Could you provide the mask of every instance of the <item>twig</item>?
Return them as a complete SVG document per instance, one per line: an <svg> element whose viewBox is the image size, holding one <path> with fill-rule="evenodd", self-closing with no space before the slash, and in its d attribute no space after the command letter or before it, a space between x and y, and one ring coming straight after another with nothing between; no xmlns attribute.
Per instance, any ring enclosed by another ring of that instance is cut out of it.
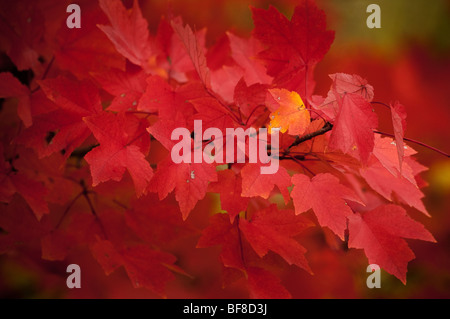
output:
<svg viewBox="0 0 450 319"><path fill-rule="evenodd" d="M291 148L300 144L317 136L322 135L331 130L333 126L330 122L326 122L326 124L320 129L314 132L304 135L301 137L297 136L296 140L285 150L285 152L289 152Z"/></svg>

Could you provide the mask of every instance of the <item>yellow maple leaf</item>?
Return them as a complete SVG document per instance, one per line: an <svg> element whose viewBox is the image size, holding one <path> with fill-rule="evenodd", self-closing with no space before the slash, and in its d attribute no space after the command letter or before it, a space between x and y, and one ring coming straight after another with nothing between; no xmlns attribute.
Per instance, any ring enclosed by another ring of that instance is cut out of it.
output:
<svg viewBox="0 0 450 319"><path fill-rule="evenodd" d="M310 123L310 113L306 108L301 98L297 92L284 89L270 89L269 92L279 104L279 108L270 114L269 134L275 128L280 130L284 134L287 130L289 135L299 135L303 134Z"/></svg>

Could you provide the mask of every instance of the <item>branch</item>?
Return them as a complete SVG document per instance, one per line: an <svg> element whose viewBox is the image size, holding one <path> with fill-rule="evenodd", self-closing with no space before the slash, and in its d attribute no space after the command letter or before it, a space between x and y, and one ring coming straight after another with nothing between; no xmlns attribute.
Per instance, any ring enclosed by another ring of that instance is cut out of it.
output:
<svg viewBox="0 0 450 319"><path fill-rule="evenodd" d="M330 122L326 122L326 124L320 129L316 131L305 135L301 137L297 136L296 140L287 148L285 152L288 153L292 147L296 146L300 144L317 136L322 135L331 130L333 126Z"/></svg>

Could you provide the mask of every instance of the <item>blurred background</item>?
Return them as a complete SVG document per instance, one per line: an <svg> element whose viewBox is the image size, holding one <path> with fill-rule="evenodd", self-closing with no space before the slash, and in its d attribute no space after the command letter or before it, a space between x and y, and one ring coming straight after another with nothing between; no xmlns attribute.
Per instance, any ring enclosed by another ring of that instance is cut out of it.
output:
<svg viewBox="0 0 450 319"><path fill-rule="evenodd" d="M331 83L328 74L340 72L359 75L368 80L375 90L375 101L387 103L398 99L405 106L408 114L406 136L450 153L450 1L442 0L368 0L345 0L337 1L317 0L317 5L326 12L328 28L336 31L335 40L329 52L316 68L316 94L326 95ZM418 151L417 159L430 169L422 175L429 185L424 189L426 206L432 217L428 218L413 210L409 210L410 216L424 224L437 240L436 244L410 240L408 241L417 258L408 264L407 286L383 271L381 289L369 289L365 286L367 261L361 251L336 252L319 234L311 234L311 240L303 243L312 252L307 256L315 273L315 277L293 268L282 281L295 298L450 298L450 159L421 146L409 144ZM86 280L91 292L63 292L57 288L65 278L60 275L67 263L47 262L34 263L29 260L0 257L0 296L39 297L125 297L129 298L152 297L147 291L132 288L125 273L117 272L107 278L99 266L81 250L77 258L86 260L91 270ZM216 0L212 1L187 0L140 0L143 15L148 19L151 32L155 34L161 15L181 15L184 21L197 29L207 27L207 46L212 46L228 29L242 36L249 35L253 27L249 6L267 8L270 4L290 18L297 1L293 0L267 1ZM200 282L178 280L169 286L169 297L246 298L245 292L238 286L223 290L219 281L221 270L215 258L202 259L206 251L191 250L190 267L208 272ZM368 29L366 7L375 2L381 7L381 29ZM392 132L390 112L381 107L377 109L381 131ZM208 256L218 255L221 250L211 249ZM211 197L201 205L208 205L215 201ZM130 8L132 0L124 3Z"/></svg>

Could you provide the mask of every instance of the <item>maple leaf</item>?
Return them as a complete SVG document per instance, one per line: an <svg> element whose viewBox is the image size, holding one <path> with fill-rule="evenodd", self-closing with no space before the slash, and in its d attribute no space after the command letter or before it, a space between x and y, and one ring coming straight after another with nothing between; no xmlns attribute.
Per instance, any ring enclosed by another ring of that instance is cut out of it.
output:
<svg viewBox="0 0 450 319"><path fill-rule="evenodd" d="M27 166L23 159L21 164L19 155L17 158L7 160L3 159L4 150L2 144L0 144L0 154L2 157L0 161L0 180L2 181L0 187L0 202L9 203L13 198L14 194L19 193L34 213L37 219L40 220L42 216L49 213L49 208L45 197L48 193L48 190L42 182L36 179L34 175L26 166Z"/></svg>
<svg viewBox="0 0 450 319"><path fill-rule="evenodd" d="M191 120L192 106L189 101L194 99L208 96L202 84L198 81L194 81L178 86L172 86L163 78L159 76L149 76L147 79L147 85L145 91L140 100L137 108L139 111L154 112L158 112L159 118L166 120L174 117L178 114L184 115L184 118Z"/></svg>
<svg viewBox="0 0 450 319"><path fill-rule="evenodd" d="M34 6L29 3L19 2L0 2L0 12L2 12L0 22L0 37L3 51L4 49L19 71L24 70L32 69L35 75L42 73L43 69L39 60L42 49L42 44L45 33L45 21L43 12L41 7Z"/></svg>
<svg viewBox="0 0 450 319"><path fill-rule="evenodd" d="M415 176L411 167L406 163L400 169L398 161L398 148L395 141L388 137L383 137L379 135L375 135L375 144L373 154L380 162L390 173L396 177L401 175L407 179L412 183L416 185ZM403 154L406 158L418 153L411 147L403 144Z"/></svg>
<svg viewBox="0 0 450 319"><path fill-rule="evenodd" d="M235 88L234 95L234 102L238 105L240 110L242 114L248 117L252 115L255 115L254 118L257 119L257 114L255 114L255 109L260 108L261 112L265 111L265 104L268 85L256 83L252 85L247 86L243 77L237 84ZM248 119L248 125L252 124L249 117Z"/></svg>
<svg viewBox="0 0 450 319"><path fill-rule="evenodd" d="M31 210L25 201L22 200L17 196L10 201L8 205L0 204L2 208L0 211L0 229L3 229L0 233L0 254L14 248L14 245L32 242L38 240L48 231L49 227L48 221L44 218L38 221L35 215Z"/></svg>
<svg viewBox="0 0 450 319"><path fill-rule="evenodd" d="M244 77L246 84L250 86L257 83L264 84L271 84L273 78L266 74L265 66L257 59L257 54L263 50L263 46L256 38L252 37L245 39L239 37L229 32L226 33L229 40L231 55L234 60L244 71Z"/></svg>
<svg viewBox="0 0 450 319"><path fill-rule="evenodd" d="M360 95L369 102L373 99L374 95L374 91L373 87L369 84L367 80L356 74L351 75L343 73L337 73L335 74L331 74L328 76L332 79L337 92L341 95L347 93L357 94Z"/></svg>
<svg viewBox="0 0 450 319"><path fill-rule="evenodd" d="M299 135L303 134L310 123L310 115L298 93L294 91L290 92L284 89L270 89L269 91L272 96L279 104L279 108L270 114L269 134L273 128L279 128L282 134L288 131L289 135Z"/></svg>
<svg viewBox="0 0 450 319"><path fill-rule="evenodd" d="M45 197L48 192L44 185L42 183L32 180L25 176L21 174L16 174L10 178L17 192L21 194L26 201L30 206L35 214L38 220L40 220L44 214L48 214L50 212Z"/></svg>
<svg viewBox="0 0 450 319"><path fill-rule="evenodd" d="M165 252L153 250L144 245L137 245L120 249L116 248L113 243L107 240L99 240L91 246L91 250L95 258L103 268L106 274L110 274L120 267L124 267L132 283L135 288L141 287L145 287L164 297L164 290L166 283L175 278L170 270L172 267L177 268L173 265L176 259L173 255Z"/></svg>
<svg viewBox="0 0 450 319"><path fill-rule="evenodd" d="M345 154L354 152L360 158L363 163L367 163L368 158L374 147L374 136L373 129L377 127L378 123L377 117L372 108L371 104L360 95L351 93L347 93L340 99L336 96L339 101L340 108L332 129L329 143L329 147L333 149L339 149Z"/></svg>
<svg viewBox="0 0 450 319"><path fill-rule="evenodd" d="M137 196L141 196L144 193L148 183L153 175L153 171L145 158L144 152L148 152L148 137L144 139L145 130L145 124L136 123L136 118L122 114L115 115L111 113L104 113L97 116L93 116L84 119L86 124L99 142L101 144L84 156L85 160L89 163L93 181L93 187L102 182L110 180L120 181L125 170L128 170L133 180ZM135 144L139 139L143 139L143 141L140 146ZM126 131L127 127L130 131Z"/></svg>
<svg viewBox="0 0 450 319"><path fill-rule="evenodd" d="M208 67L204 50L196 36L192 30L189 25L183 26L182 20L176 19L178 20L172 20L171 24L176 34L177 34L184 45L187 53L189 56L200 79L203 84L207 89L211 89L211 80L210 71Z"/></svg>
<svg viewBox="0 0 450 319"><path fill-rule="evenodd" d="M371 188L390 201L393 201L393 193L395 193L399 199L404 203L419 210L427 216L429 215L421 199L424 195L417 186L415 180L411 181L402 175L398 176L395 176L384 167L379 160L374 160L370 162L369 166L360 169L360 174L366 181Z"/></svg>
<svg viewBox="0 0 450 319"><path fill-rule="evenodd" d="M260 58L266 61L267 74L274 77L274 83L289 90L294 90L307 99L309 98L314 84L312 74L314 67L325 55L334 39L334 31L326 31L326 17L324 12L318 9L314 2L310 0L304 0L295 8L291 22L272 6L267 10L252 8L253 18L255 26L252 34L268 48L259 54Z"/></svg>
<svg viewBox="0 0 450 319"><path fill-rule="evenodd" d="M250 221L243 219L239 219L239 227L247 240L251 245L257 254L262 258L270 250L278 254L290 265L294 264L312 274L312 272L304 255L307 250L302 246L292 237L300 233L308 227L312 226L311 222L301 216L296 216L292 210L284 210L278 211L276 205L272 205L266 209L256 212L252 217Z"/></svg>
<svg viewBox="0 0 450 319"><path fill-rule="evenodd" d="M286 203L290 200L288 188L292 184L290 180L290 176L285 168L281 166L275 174L261 174L260 172L262 164L258 163L248 163L241 169L242 185L242 197L254 197L259 196L265 199L268 198L275 186L277 186L283 196Z"/></svg>
<svg viewBox="0 0 450 319"><path fill-rule="evenodd" d="M185 83L191 81L191 73L196 71L195 66L189 54L187 54L184 39L176 32L172 25L174 23L182 26L182 21L181 17L172 18L169 22L165 17L161 17L156 37L156 47L158 50L157 56L155 61L157 67L159 66L157 74L165 78L170 78L180 83ZM206 29L205 28L195 32L196 41L199 47L204 48L205 44Z"/></svg>
<svg viewBox="0 0 450 319"><path fill-rule="evenodd" d="M83 121L83 118L99 114L102 109L100 97L97 88L89 82L85 81L77 82L62 76L56 78L39 81L42 90L45 94L46 98L39 91L32 95L31 104L33 108L40 109L36 116L33 116L33 125L20 134L18 141L35 149L41 158L47 156L59 151L63 151L66 158L89 137L90 131ZM47 139L50 133L53 135L49 142Z"/></svg>
<svg viewBox="0 0 450 319"><path fill-rule="evenodd" d="M54 79L48 79L39 81L39 84L49 100L53 102L66 112L78 114L83 117L98 113L102 110L101 101L98 93L98 89L90 83L86 81L82 81L78 82L62 76L59 76Z"/></svg>
<svg viewBox="0 0 450 319"><path fill-rule="evenodd" d="M21 195L25 200L36 216L39 221L42 217L42 216L49 213L48 203L46 202L45 198L48 193L48 191L43 184L30 178L26 175L19 172L12 172L9 163L4 162L0 171L0 178L2 181L2 187L0 187L0 201L5 202L9 202L14 194L17 193Z"/></svg>
<svg viewBox="0 0 450 319"><path fill-rule="evenodd" d="M219 69L225 65L231 66L236 64L231 55L230 41L226 33L216 39L213 45L209 47L206 53L207 64L210 70L213 71Z"/></svg>
<svg viewBox="0 0 450 319"><path fill-rule="evenodd" d="M325 226L329 228L343 240L346 228L347 218L353 214L346 201L347 200L363 204L353 191L340 183L338 178L329 173L319 173L311 179L307 176L303 174L297 174L292 177L292 182L294 186L291 193L293 200L296 214L300 214L312 208L321 226Z"/></svg>
<svg viewBox="0 0 450 319"><path fill-rule="evenodd" d="M131 208L125 212L125 220L127 225L131 229L142 239L147 242L156 243L161 245L175 243L195 233L194 229L187 221L183 221L179 213L177 206L168 201L159 201L156 194L148 194L132 202Z"/></svg>
<svg viewBox="0 0 450 319"><path fill-rule="evenodd" d="M234 65L230 66L224 65L222 67L216 70L211 72L211 88L213 92L225 102L229 104L233 104L234 91L237 84L244 75L244 71L238 66Z"/></svg>
<svg viewBox="0 0 450 319"><path fill-rule="evenodd" d="M66 257L70 248L73 247L74 241L72 237L67 235L63 230L56 229L45 236L41 238L42 259L53 261L60 260L64 260Z"/></svg>
<svg viewBox="0 0 450 319"><path fill-rule="evenodd" d="M20 83L18 79L14 77L11 73L7 72L2 72L0 75L0 98L5 98L16 97L18 100L17 112L20 118L23 122L26 128L32 125L32 118L30 106L30 96L31 92L27 87Z"/></svg>
<svg viewBox="0 0 450 319"><path fill-rule="evenodd" d="M142 70L134 71L129 70L126 72L116 69L115 69L106 73L93 74L94 77L104 90L113 95L114 97L111 103L108 107L109 111L123 112L132 109L136 109L141 97L145 91L147 84L147 75Z"/></svg>
<svg viewBox="0 0 450 319"><path fill-rule="evenodd" d="M373 210L361 214L357 213L348 217L349 223L349 247L354 248L364 249L366 255L370 264L377 264L388 272L392 274L406 284L407 263L415 258L414 254L408 246L403 238L418 239L432 242L436 242L432 235L425 229L423 225L410 218L402 207L390 204L378 207Z"/></svg>
<svg viewBox="0 0 450 319"><path fill-rule="evenodd" d="M373 87L369 84L367 80L356 74L351 75L343 73L329 74L329 76L333 81L333 82L326 98L324 98L317 96L313 96L311 105L317 110L327 117L331 121L335 120L339 111L339 105L336 93L342 96L345 94L350 93L359 95L369 102L371 102L374 96L374 92Z"/></svg>
<svg viewBox="0 0 450 319"><path fill-rule="evenodd" d="M218 172L218 181L210 184L208 190L212 192L219 193L220 197L221 209L227 211L230 218L231 223L237 215L242 211L246 210L249 198L245 197L241 197L242 187L242 180L240 175L231 170L224 170Z"/></svg>
<svg viewBox="0 0 450 319"><path fill-rule="evenodd" d="M250 290L250 297L256 299L288 299L292 298L291 294L280 284L280 279L276 276L268 271L258 267L249 267L247 269L249 292Z"/></svg>
<svg viewBox="0 0 450 319"><path fill-rule="evenodd" d="M192 119L194 112L194 107L189 101L192 99L203 97L205 96L205 91L203 85L199 82L191 82L175 88L171 87L164 79L158 76L152 76L147 78L147 87L138 105L138 110L148 112L158 112L158 121L146 130L153 136L169 151L177 142L171 139L171 135L174 129L181 127L189 129L193 129L193 123Z"/></svg>
<svg viewBox="0 0 450 319"><path fill-rule="evenodd" d="M197 113L194 118L202 121L202 126L203 130L211 127L216 128L220 130L225 133L227 128L232 128L235 126L233 117L229 114L232 113L220 103L217 99L210 97L203 97L199 98L190 100L190 102L194 107L196 109ZM226 140L226 137L223 138Z"/></svg>
<svg viewBox="0 0 450 319"><path fill-rule="evenodd" d="M210 225L202 231L202 235L197 244L197 248L211 247L209 246L222 245L222 250L220 256L222 262L225 267L230 267L242 270L245 270L245 266L243 262L241 252L239 248L240 247L239 234L239 229L236 221L230 222L230 218L225 214L216 214L210 217Z"/></svg>
<svg viewBox="0 0 450 319"><path fill-rule="evenodd" d="M406 128L406 112L404 106L397 101L390 105L393 126L395 139L395 143L397 148L400 172L402 172L402 165L404 154L404 144L403 139Z"/></svg>
<svg viewBox="0 0 450 319"><path fill-rule="evenodd" d="M102 25L97 25L108 37L114 45L118 52L134 64L142 66L145 71L149 66L149 59L152 54L152 49L149 34L147 21L143 17L137 0L133 1L133 8L128 12L120 0L100 0L99 5L108 17L112 26Z"/></svg>
<svg viewBox="0 0 450 319"><path fill-rule="evenodd" d="M56 64L63 70L68 70L79 79L85 79L90 78L90 74L107 72L111 69L115 69L124 70L126 60L115 48L113 44L96 25L109 22L95 2L89 2L82 5L82 27L71 29L64 26L59 28L58 32L55 35L55 45L54 56ZM58 12L65 12L66 9L63 3ZM49 61L48 69L51 66Z"/></svg>
<svg viewBox="0 0 450 319"><path fill-rule="evenodd" d="M42 237L40 241L42 254L42 258L46 260L64 260L72 249L83 245L95 243L99 235L102 234L102 228L97 218L92 213L81 210L70 216L69 220L60 219L56 227ZM63 218L67 214L67 210L65 210L62 216ZM69 204L68 209L75 209ZM76 200L80 196L73 198Z"/></svg>
<svg viewBox="0 0 450 319"><path fill-rule="evenodd" d="M190 212L199 200L203 199L206 194L209 182L217 181L217 173L214 165L205 163L181 163L177 164L173 162L170 155L158 164L157 169L152 181L149 185L149 190L158 193L160 200L164 199L168 194L175 190L175 197L179 204L183 219L186 220Z"/></svg>

